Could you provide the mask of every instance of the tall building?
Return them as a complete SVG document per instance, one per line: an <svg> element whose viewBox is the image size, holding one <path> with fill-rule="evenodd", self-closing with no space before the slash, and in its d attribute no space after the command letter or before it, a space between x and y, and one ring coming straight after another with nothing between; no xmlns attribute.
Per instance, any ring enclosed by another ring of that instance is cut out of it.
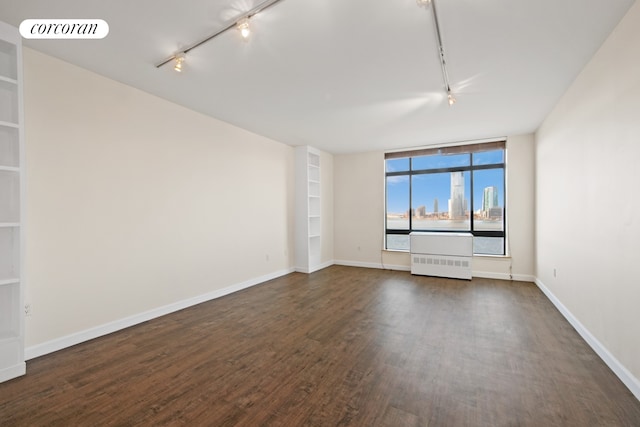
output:
<svg viewBox="0 0 640 427"><path fill-rule="evenodd" d="M498 207L498 192L497 187L493 186L489 186L484 188L483 194L482 209L485 212L489 212L493 208Z"/></svg>
<svg viewBox="0 0 640 427"><path fill-rule="evenodd" d="M437 214L439 211L438 203L438 199L436 198L434 199L433 212Z"/></svg>
<svg viewBox="0 0 640 427"><path fill-rule="evenodd" d="M464 173L462 172L450 172L451 182L451 189L450 187L451 195L449 201L449 215L450 219L461 219L466 217L466 207Z"/></svg>

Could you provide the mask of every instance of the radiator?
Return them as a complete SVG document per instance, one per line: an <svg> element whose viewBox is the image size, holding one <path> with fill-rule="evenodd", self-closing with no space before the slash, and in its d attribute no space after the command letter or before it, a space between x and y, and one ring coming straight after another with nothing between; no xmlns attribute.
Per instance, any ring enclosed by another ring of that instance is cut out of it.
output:
<svg viewBox="0 0 640 427"><path fill-rule="evenodd" d="M446 233L412 232L410 236L411 268L411 274L464 279L471 280L472 274L473 236L469 233Z"/></svg>

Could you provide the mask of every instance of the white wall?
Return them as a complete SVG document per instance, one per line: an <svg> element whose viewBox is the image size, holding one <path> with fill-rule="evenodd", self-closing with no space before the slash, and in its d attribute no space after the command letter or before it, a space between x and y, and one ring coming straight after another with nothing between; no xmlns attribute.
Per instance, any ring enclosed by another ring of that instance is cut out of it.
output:
<svg viewBox="0 0 640 427"><path fill-rule="evenodd" d="M640 399L640 280L638 274L638 264L640 257L640 169L638 161L640 155L640 3L635 3L616 29L582 72L543 124L536 135L536 230L537 252L536 274L541 285L635 378L635 393Z"/></svg>
<svg viewBox="0 0 640 427"><path fill-rule="evenodd" d="M27 176L27 206L26 301L32 304L32 316L26 321L26 347L33 347L122 319L234 285L291 271L293 251L293 148L226 124L34 51L25 48L25 109Z"/></svg>
<svg viewBox="0 0 640 427"><path fill-rule="evenodd" d="M334 154L334 179L337 184L334 189L334 256L337 263L370 267L380 268L382 260L384 205L384 154L380 152L371 152L352 154Z"/></svg>
<svg viewBox="0 0 640 427"><path fill-rule="evenodd" d="M326 152L320 151L321 177L321 263L323 265L332 264L334 259L334 193L334 182L333 155Z"/></svg>
<svg viewBox="0 0 640 427"><path fill-rule="evenodd" d="M410 261L409 253L403 252L384 251L384 152L370 152L364 153L334 155L334 180L338 183L334 191L334 219L335 223L334 254L337 263L379 268L409 269ZM508 257L473 257L474 276L490 277L533 281L534 277L534 253L533 249L534 229L534 140L532 135L507 137L507 209L510 250Z"/></svg>
<svg viewBox="0 0 640 427"><path fill-rule="evenodd" d="M508 257L498 257L476 256L473 260L473 271L475 276L528 281L534 281L534 247L535 207L534 136L530 135L511 136L507 138L506 177L507 251Z"/></svg>

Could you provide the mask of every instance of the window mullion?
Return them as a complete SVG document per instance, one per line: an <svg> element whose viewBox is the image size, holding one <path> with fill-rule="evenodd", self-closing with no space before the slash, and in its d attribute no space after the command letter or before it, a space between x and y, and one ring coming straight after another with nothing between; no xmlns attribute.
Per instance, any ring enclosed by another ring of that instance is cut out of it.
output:
<svg viewBox="0 0 640 427"><path fill-rule="evenodd" d="M409 220L409 232L413 231L413 225L412 220L413 222L412 216L413 218L412 211L413 204L412 197L412 175L413 177L412 170L413 158L410 158L409 161L409 210L408 214Z"/></svg>
<svg viewBox="0 0 640 427"><path fill-rule="evenodd" d="M469 164L471 165L469 170L470 176L470 204L469 208L470 222L470 232L473 233L474 229L474 179L473 166L472 159L473 161L472 153L469 153Z"/></svg>

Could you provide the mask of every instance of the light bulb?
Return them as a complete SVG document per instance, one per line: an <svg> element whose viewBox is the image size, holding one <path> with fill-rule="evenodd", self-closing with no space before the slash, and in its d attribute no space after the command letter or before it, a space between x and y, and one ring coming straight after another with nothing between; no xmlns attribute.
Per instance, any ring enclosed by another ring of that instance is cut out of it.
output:
<svg viewBox="0 0 640 427"><path fill-rule="evenodd" d="M182 72L183 64L185 60L185 56L184 53L180 53L175 56L175 60L174 69L176 72Z"/></svg>
<svg viewBox="0 0 640 427"><path fill-rule="evenodd" d="M241 35L244 40L248 40L249 36L250 36L251 32L249 24L249 19L245 17L246 18L244 18L237 22L236 27L239 31Z"/></svg>
<svg viewBox="0 0 640 427"><path fill-rule="evenodd" d="M456 99L450 90L449 92L448 90L447 94L449 106L453 106L456 102Z"/></svg>

